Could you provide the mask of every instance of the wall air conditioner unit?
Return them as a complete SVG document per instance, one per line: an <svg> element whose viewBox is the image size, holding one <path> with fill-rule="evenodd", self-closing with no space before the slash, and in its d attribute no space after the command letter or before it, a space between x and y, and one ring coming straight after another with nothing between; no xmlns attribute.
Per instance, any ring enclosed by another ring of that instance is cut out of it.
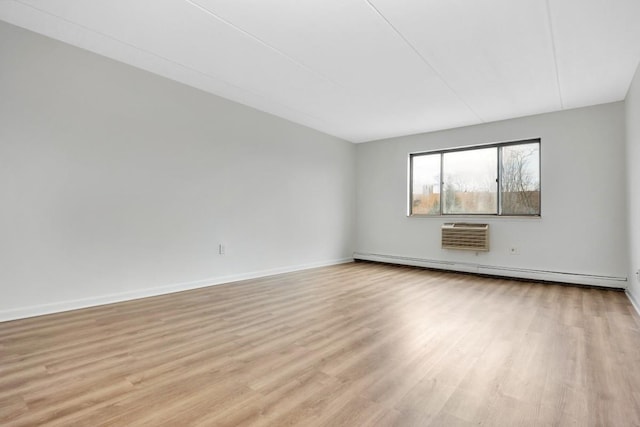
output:
<svg viewBox="0 0 640 427"><path fill-rule="evenodd" d="M489 251L489 224L465 223L446 223L442 225L442 249L468 250L475 251Z"/></svg>

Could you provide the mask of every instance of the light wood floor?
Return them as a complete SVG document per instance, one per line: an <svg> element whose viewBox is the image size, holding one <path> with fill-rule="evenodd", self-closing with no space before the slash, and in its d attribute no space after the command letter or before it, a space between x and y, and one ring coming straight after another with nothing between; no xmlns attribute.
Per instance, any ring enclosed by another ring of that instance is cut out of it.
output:
<svg viewBox="0 0 640 427"><path fill-rule="evenodd" d="M0 323L0 425L120 426L156 425L447 426L640 426L640 322L623 292L501 280L369 263L354 263L30 319Z"/></svg>

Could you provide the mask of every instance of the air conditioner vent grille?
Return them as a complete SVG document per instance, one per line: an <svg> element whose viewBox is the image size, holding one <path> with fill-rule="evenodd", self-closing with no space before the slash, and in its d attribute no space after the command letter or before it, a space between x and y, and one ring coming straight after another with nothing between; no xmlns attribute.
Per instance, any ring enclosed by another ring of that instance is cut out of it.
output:
<svg viewBox="0 0 640 427"><path fill-rule="evenodd" d="M442 225L442 249L448 249L482 251L489 251L489 224L465 223L446 223Z"/></svg>

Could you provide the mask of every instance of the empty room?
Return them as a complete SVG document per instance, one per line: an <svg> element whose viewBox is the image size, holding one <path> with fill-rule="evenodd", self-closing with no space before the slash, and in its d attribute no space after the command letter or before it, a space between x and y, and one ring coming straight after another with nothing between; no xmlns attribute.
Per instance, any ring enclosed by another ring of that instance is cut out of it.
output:
<svg viewBox="0 0 640 427"><path fill-rule="evenodd" d="M112 0L0 0L0 426L640 426L640 0L323 0Z"/></svg>

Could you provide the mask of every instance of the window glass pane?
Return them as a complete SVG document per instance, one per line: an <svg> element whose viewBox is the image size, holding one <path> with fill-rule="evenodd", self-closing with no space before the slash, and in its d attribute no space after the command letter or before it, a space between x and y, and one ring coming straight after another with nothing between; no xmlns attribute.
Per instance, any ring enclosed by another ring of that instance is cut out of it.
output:
<svg viewBox="0 0 640 427"><path fill-rule="evenodd" d="M539 158L539 143L530 143L528 144L502 146L501 187L502 215L540 215L540 181Z"/></svg>
<svg viewBox="0 0 640 427"><path fill-rule="evenodd" d="M425 214L440 215L440 154L430 154L428 155L420 155L412 157L413 165L411 214Z"/></svg>
<svg viewBox="0 0 640 427"><path fill-rule="evenodd" d="M497 214L497 147L443 153L443 172L444 176L443 201L443 214Z"/></svg>

